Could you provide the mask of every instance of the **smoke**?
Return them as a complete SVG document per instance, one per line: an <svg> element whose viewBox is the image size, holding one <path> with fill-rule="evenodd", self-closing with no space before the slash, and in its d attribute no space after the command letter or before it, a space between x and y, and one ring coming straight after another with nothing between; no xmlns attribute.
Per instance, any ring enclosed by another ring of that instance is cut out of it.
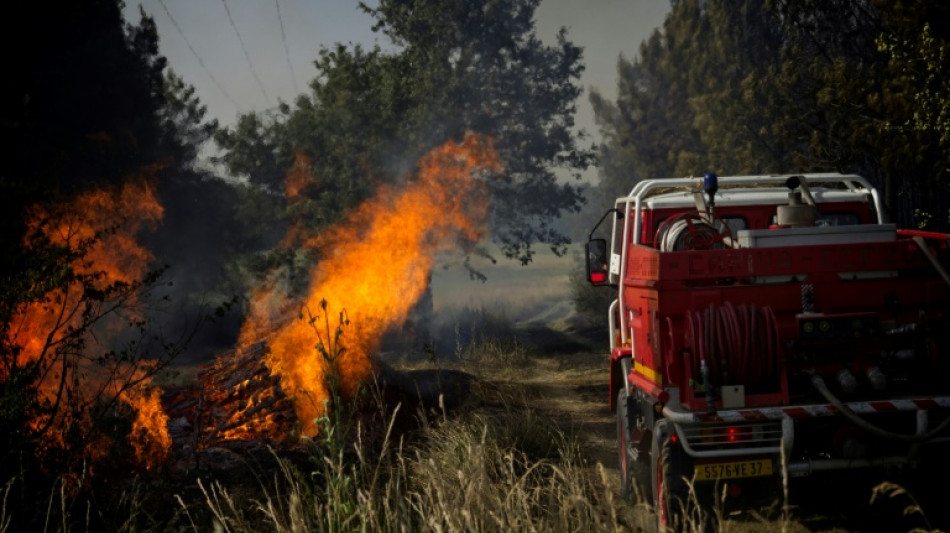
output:
<svg viewBox="0 0 950 533"><path fill-rule="evenodd" d="M235 263L243 256L275 246L285 232L286 224L263 217L248 220L241 210L245 185L227 183L221 179L186 173L165 178L156 191L166 210L162 226L142 236L143 243L155 253L153 268L164 268L162 283L154 292L150 302L153 329L160 338L188 340L187 350L176 361L182 365L210 361L215 354L233 347L243 321L239 300L246 289L239 274L235 273Z"/></svg>

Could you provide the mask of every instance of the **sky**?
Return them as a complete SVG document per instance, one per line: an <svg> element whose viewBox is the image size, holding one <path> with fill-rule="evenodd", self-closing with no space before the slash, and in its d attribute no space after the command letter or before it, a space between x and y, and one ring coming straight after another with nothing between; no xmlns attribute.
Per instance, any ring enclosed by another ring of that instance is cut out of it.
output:
<svg viewBox="0 0 950 533"><path fill-rule="evenodd" d="M386 37L372 32L373 19L358 9L356 0L125 0L125 19L138 24L140 8L157 23L160 53L168 59L170 68L195 88L209 115L225 126L233 126L241 113L274 110L280 101L292 104L298 95L308 91L308 83L317 75L313 63L320 49L337 44L392 47ZM537 35L544 43L554 45L559 28L566 27L570 41L583 48L584 73L580 83L586 89L577 102L576 123L599 141L589 99L589 88L596 87L607 99L615 100L617 79L616 69L618 57L636 58L640 45L662 24L670 9L670 0L542 0L536 12ZM472 282L464 268L437 269L432 279L435 310L446 317L452 308L463 307L494 309L503 301L506 312L530 322L536 314L547 323L557 314L567 316L571 313L569 273L576 266L573 260L553 256L546 246L539 246L531 269L525 269L516 262L503 260L494 265L477 259L472 262L489 276L488 284ZM594 184L597 180L597 169L591 168L583 178ZM205 161L203 165L225 177L225 170ZM214 151L207 147L202 153L211 156Z"/></svg>
<svg viewBox="0 0 950 533"><path fill-rule="evenodd" d="M208 114L225 126L233 125L240 113L267 111L276 107L279 101L292 103L297 95L307 91L307 84L317 75L313 63L320 48L337 44L390 47L387 37L372 32L372 18L358 9L356 0L126 0L125 15L128 21L138 23L140 8L155 20L158 29L160 53L168 59L170 68L196 89L199 98L208 108ZM585 90L578 103L577 125L599 140L588 96L590 87L595 87L606 97L614 100L616 93L616 63L621 54L628 59L635 58L641 42L660 26L670 9L670 0L542 0L536 12L536 27L541 40L553 45L558 29L568 28L568 38L583 49L586 68L581 83ZM585 178L594 180L597 172L592 170Z"/></svg>

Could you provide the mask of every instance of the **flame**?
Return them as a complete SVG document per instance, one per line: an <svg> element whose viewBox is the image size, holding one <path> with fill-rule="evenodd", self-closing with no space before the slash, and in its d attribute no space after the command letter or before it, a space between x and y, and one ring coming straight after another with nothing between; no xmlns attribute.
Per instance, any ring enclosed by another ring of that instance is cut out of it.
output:
<svg viewBox="0 0 950 533"><path fill-rule="evenodd" d="M284 188L289 210L293 212L306 208L306 191L315 187L316 183L313 176L313 166L311 158L301 151L296 151L294 162L284 181ZM289 249L303 245L311 238L310 231L302 220L292 215L292 222L279 246Z"/></svg>
<svg viewBox="0 0 950 533"><path fill-rule="evenodd" d="M374 197L357 208L353 214L309 243L322 252L322 259L310 272L311 289L302 303L291 304L274 284L253 296L249 318L243 326L239 343L246 344L261 338L264 332L274 332L266 339L270 349L263 360L273 374L278 375L284 392L295 397L295 410L305 436L318 433L317 420L324 414L329 397L328 379L335 370L342 397L351 397L371 369L370 357L379 347L382 335L391 327L401 324L426 288L436 252L453 249L462 241L476 242L485 236L488 213L488 185L477 175L501 170L501 165L490 138L469 134L460 143L448 142L436 148L419 160L417 178L400 190L390 186L381 188ZM313 318L280 321L294 305Z"/></svg>
<svg viewBox="0 0 950 533"><path fill-rule="evenodd" d="M312 164L312 159L301 151L296 151L294 163L287 175L284 182L285 188L285 194L288 202L292 203L301 199L306 189L313 185Z"/></svg>
<svg viewBox="0 0 950 533"><path fill-rule="evenodd" d="M42 432L42 448L52 449L64 447L67 429L77 425L88 430L94 424L90 410L103 398L117 398L134 413L132 444L141 463L151 466L163 458L170 448L166 417L161 408L158 390L150 386L145 367L129 363L105 364L91 353L96 342L108 342L110 336L119 335L133 315L114 316L111 324L105 321L86 342L82 353L72 353L63 347L72 329L82 325L84 306L89 304L87 290L80 281L74 280L48 293L44 299L21 306L12 320L7 340L18 352L16 363L21 368L34 365L42 370L38 385L39 401L51 404L65 394L71 398L72 404L86 407L81 410L60 409L31 421L33 429ZM51 207L34 206L28 212L30 233L38 232L55 244L80 253L69 267L79 276L88 276L88 289L101 291L117 283L131 285L142 278L152 257L149 251L136 242L135 237L140 230L161 220L163 211L146 179L133 180L121 187L83 193L67 204ZM89 459L101 459L107 448L101 441L88 442L84 452ZM121 309L134 313L136 305L133 295L128 295Z"/></svg>
<svg viewBox="0 0 950 533"><path fill-rule="evenodd" d="M172 442L167 430L168 426L168 417L161 402L161 390L156 387L134 387L133 389L120 395L121 399L135 410L135 418L133 422L129 438L137 459L147 468L158 466L167 455L171 448Z"/></svg>

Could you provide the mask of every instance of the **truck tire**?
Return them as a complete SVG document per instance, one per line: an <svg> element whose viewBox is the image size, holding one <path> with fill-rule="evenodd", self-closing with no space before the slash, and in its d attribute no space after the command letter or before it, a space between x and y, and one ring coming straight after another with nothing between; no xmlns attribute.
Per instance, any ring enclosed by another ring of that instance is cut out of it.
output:
<svg viewBox="0 0 950 533"><path fill-rule="evenodd" d="M691 461L679 445L670 442L670 436L673 429L664 418L657 421L654 427L651 452L651 458L653 475L652 492L658 533L685 530L686 512L689 495L689 487L686 480L692 476Z"/></svg>

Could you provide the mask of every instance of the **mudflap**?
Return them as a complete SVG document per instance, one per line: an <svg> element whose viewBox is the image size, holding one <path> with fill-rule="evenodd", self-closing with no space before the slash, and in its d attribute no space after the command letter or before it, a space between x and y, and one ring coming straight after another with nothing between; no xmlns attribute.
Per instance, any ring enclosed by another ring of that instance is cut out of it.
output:
<svg viewBox="0 0 950 533"><path fill-rule="evenodd" d="M624 499L633 503L649 500L651 495L650 466L649 456L642 451L644 447L643 438L649 436L636 428L636 421L638 414L637 404L624 387L618 390L616 416L618 455L621 494Z"/></svg>

